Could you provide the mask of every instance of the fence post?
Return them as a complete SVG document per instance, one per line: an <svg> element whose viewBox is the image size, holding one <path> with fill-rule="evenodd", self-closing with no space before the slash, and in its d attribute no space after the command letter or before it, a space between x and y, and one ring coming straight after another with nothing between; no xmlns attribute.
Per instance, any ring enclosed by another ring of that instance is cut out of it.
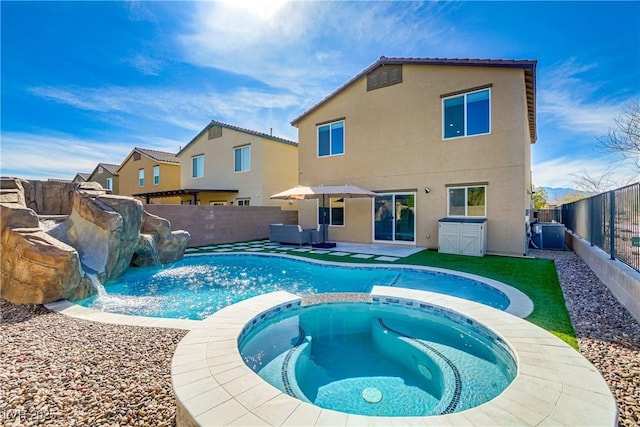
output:
<svg viewBox="0 0 640 427"><path fill-rule="evenodd" d="M609 235L610 245L610 259L613 260L615 259L615 200L615 192L616 191L612 190L609 192L610 196L610 213L609 211L610 219L610 231Z"/></svg>
<svg viewBox="0 0 640 427"><path fill-rule="evenodd" d="M594 228L595 218L593 205L594 197L596 196L591 196L589 199L589 220L590 218L589 225L589 241L591 246L594 246L593 238L594 234Z"/></svg>

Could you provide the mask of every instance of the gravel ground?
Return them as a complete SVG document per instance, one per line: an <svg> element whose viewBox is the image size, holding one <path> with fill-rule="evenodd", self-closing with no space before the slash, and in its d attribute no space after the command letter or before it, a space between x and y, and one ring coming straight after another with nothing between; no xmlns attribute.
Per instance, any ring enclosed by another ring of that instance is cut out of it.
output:
<svg viewBox="0 0 640 427"><path fill-rule="evenodd" d="M535 256L554 259L560 282L582 354L599 369L617 400L618 404L620 426L640 426L640 325L622 306L608 289L573 251L534 251Z"/></svg>
<svg viewBox="0 0 640 427"><path fill-rule="evenodd" d="M175 425L175 398L171 387L170 364L175 347L187 331L110 325L71 318L48 310L42 306L17 306L1 300L0 351L0 425L55 425L64 426L97 425L105 426L136 425L160 426Z"/></svg>
<svg viewBox="0 0 640 427"><path fill-rule="evenodd" d="M110 325L70 318L37 305L17 306L0 299L0 425L53 425L68 426L91 425L146 425L153 426L174 425L176 407L170 379L171 358L176 346L187 331ZM535 251L536 256L554 259L582 353L600 370L618 400L621 426L640 426L640 326L616 300L585 264L573 252Z"/></svg>

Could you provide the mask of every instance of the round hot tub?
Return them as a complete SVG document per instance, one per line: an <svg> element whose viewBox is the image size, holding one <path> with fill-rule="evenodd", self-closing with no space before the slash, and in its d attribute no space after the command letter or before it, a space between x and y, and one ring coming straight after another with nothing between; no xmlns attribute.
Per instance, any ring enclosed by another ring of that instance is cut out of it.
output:
<svg viewBox="0 0 640 427"><path fill-rule="evenodd" d="M293 397L320 407L347 413L374 416L423 416L455 413L483 404L500 394L514 379L517 369L512 352L501 337L469 318L437 306L421 304L412 307L379 303L341 302L295 307L264 319L253 319L252 326L239 340L240 352L245 363L267 382Z"/></svg>

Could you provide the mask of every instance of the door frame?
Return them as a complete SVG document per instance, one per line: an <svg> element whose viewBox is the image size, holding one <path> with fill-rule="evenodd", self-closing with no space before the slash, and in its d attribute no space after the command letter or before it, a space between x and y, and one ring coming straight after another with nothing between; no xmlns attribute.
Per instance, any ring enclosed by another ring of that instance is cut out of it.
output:
<svg viewBox="0 0 640 427"><path fill-rule="evenodd" d="M377 243L381 243L416 246L416 242L417 204L416 202L417 198L417 192L407 191L399 191L397 192L391 192L377 193L375 197L372 198L372 226L371 230L372 234L372 242ZM392 206L395 206L396 196L404 196L409 195L413 196L413 200L414 204L413 209L413 241L401 240L396 240L396 214L394 211L392 218L392 240L377 240L375 227L376 223L375 214L376 216L376 198L380 196L392 196Z"/></svg>

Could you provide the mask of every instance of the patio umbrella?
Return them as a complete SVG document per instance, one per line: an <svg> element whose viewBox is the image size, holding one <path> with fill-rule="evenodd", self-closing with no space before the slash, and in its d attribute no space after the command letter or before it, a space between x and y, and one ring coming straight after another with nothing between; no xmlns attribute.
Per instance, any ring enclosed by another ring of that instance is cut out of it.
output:
<svg viewBox="0 0 640 427"><path fill-rule="evenodd" d="M311 187L299 185L281 192L270 196L271 199L297 200L301 200L306 198L310 198L314 196L314 193Z"/></svg>
<svg viewBox="0 0 640 427"><path fill-rule="evenodd" d="M376 193L364 188L350 184L342 185L297 186L279 193L272 195L270 199L282 199L289 200L318 199L322 197L322 204L325 205L325 196L334 197L354 198L375 197ZM326 216L326 211L323 211L321 222L323 233L321 245L326 247L328 238L328 234Z"/></svg>

